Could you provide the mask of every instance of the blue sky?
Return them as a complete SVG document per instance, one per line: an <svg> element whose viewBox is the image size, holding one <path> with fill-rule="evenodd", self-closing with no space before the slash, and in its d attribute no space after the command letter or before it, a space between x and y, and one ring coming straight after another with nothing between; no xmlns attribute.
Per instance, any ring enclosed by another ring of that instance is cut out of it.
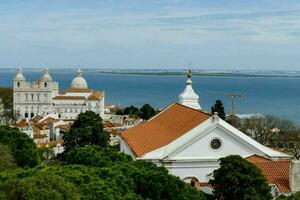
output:
<svg viewBox="0 0 300 200"><path fill-rule="evenodd" d="M300 70L300 0L153 0L25 0L1 0L0 9L0 67L4 68L21 66L28 67L73 67L126 68L185 68L190 61L193 69L235 69Z"/></svg>

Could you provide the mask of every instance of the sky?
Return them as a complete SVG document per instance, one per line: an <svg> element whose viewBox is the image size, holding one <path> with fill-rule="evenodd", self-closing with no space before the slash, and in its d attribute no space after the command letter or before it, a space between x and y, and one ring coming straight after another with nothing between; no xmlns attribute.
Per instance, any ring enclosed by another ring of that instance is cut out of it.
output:
<svg viewBox="0 0 300 200"><path fill-rule="evenodd" d="M189 62L196 69L210 69L229 70L233 69L246 70L300 70L300 0L152 0L10 0L1 0L0 7L0 68L22 67L42 67L46 66L52 68L64 67L101 68L169 69L186 68Z"/></svg>

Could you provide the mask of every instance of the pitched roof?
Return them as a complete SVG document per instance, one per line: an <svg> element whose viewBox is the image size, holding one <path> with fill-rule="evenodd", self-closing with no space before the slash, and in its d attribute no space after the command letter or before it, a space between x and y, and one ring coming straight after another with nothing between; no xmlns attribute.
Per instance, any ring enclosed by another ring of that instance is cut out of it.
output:
<svg viewBox="0 0 300 200"><path fill-rule="evenodd" d="M288 160L278 160L258 159L253 159L253 155L245 159L247 160L255 165L261 170L263 175L265 176L269 183L274 184L277 186L280 192L285 193L290 192L289 183L289 179L290 161Z"/></svg>
<svg viewBox="0 0 300 200"><path fill-rule="evenodd" d="M139 157L149 152L159 148L166 145L170 143L187 132L206 120L210 117L210 115L199 110L193 109L177 103L174 103L162 111L156 116L149 120L143 123L128 129L126 131L122 132L122 136L137 156Z"/></svg>
<svg viewBox="0 0 300 200"><path fill-rule="evenodd" d="M18 128L22 128L30 126L28 122L27 123L26 119L23 119L13 124L13 126Z"/></svg>

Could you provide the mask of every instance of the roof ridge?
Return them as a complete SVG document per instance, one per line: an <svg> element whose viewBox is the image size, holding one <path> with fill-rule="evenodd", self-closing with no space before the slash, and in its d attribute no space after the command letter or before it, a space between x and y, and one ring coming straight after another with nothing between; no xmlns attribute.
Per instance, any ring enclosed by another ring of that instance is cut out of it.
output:
<svg viewBox="0 0 300 200"><path fill-rule="evenodd" d="M208 112L201 109L200 110L198 109L192 108L188 106L181 104L177 102L173 102L173 104L176 104L189 109L200 112L201 113L205 114L209 116L212 116L212 114Z"/></svg>

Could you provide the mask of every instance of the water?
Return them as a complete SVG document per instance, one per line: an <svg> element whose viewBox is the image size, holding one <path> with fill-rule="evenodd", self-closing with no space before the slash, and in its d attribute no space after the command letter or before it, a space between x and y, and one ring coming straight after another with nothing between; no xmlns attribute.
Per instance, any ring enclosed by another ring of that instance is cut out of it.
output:
<svg viewBox="0 0 300 200"><path fill-rule="evenodd" d="M193 76L193 88L200 97L200 104L205 110L210 111L210 107L214 104L215 100L220 99L223 101L226 113L231 113L231 101L230 97L224 94L232 92L243 94L243 97L237 100L237 112L241 114L246 113L255 113L270 114L289 119L300 125L300 77L244 77L240 76L236 77L216 76ZM85 71L84 76L88 83L90 88L104 90L106 95L106 103L117 104L124 106L132 105L139 106L148 103L159 108L163 108L173 102L178 101L178 95L184 90L186 78L182 76L143 75L129 75L105 74ZM68 88L76 72L58 71L50 70L51 74L55 81L58 81L61 89ZM12 86L12 82L15 71L6 71L0 70L0 86ZM27 80L34 80L40 77L43 72L37 71L25 71L24 74Z"/></svg>

